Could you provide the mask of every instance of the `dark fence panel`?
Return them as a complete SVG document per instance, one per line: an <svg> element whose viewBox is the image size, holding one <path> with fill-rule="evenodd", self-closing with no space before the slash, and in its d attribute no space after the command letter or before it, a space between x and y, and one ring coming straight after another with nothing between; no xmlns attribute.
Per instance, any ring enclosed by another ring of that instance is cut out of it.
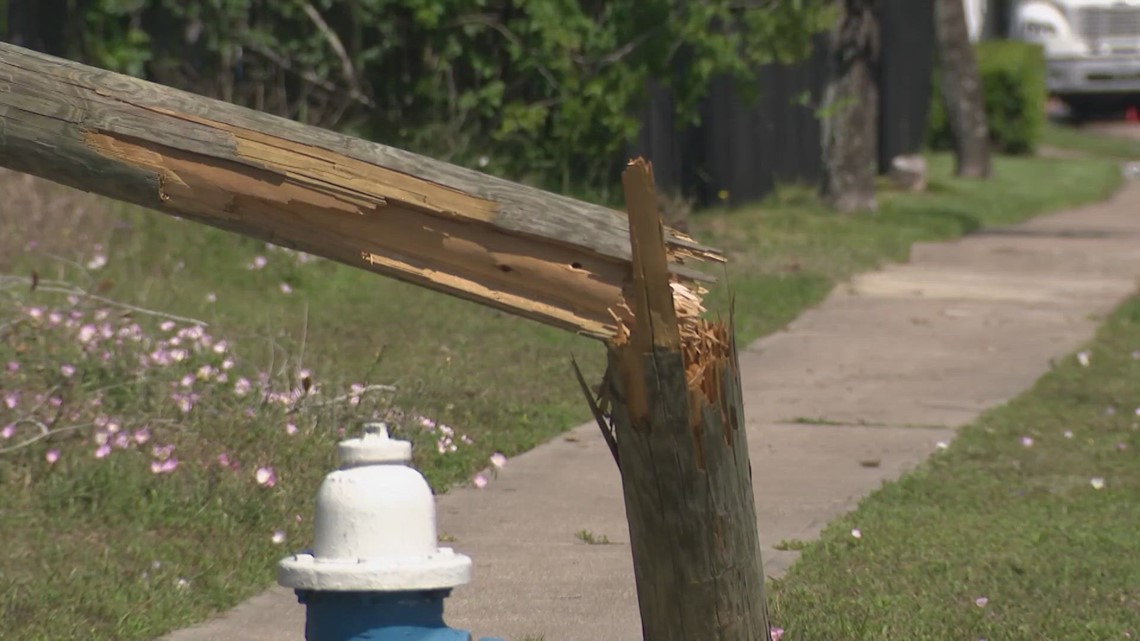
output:
<svg viewBox="0 0 1140 641"><path fill-rule="evenodd" d="M934 0L895 0L886 2L880 17L882 32L882 54L879 72L880 105L878 166L881 172L886 172L890 167L891 160L898 155L913 153L922 147L925 138L927 114L932 91L931 73L934 57Z"/></svg>
<svg viewBox="0 0 1140 641"><path fill-rule="evenodd" d="M792 65L767 65L757 69L754 92L749 96L728 79L715 79L701 108L701 123L694 127L678 127L673 117L673 103L667 91L655 86L644 114L644 128L631 154L645 156L653 162L658 185L665 190L683 194L703 206L720 203L739 204L760 200L781 183L817 184L822 176L821 133L819 110L830 69L830 40L826 34L818 36L810 58ZM879 167L885 171L895 155L918 152L923 144L930 97L933 56L933 0L881 0L882 52L879 77L880 97Z"/></svg>

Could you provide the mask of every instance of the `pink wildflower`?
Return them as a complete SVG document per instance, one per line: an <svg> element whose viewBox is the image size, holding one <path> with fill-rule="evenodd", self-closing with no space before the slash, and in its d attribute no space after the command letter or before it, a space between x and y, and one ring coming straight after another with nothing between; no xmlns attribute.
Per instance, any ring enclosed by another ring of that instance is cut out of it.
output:
<svg viewBox="0 0 1140 641"><path fill-rule="evenodd" d="M95 326L89 324L81 327L78 336L79 341L85 344L90 342L95 338L97 331Z"/></svg>
<svg viewBox="0 0 1140 641"><path fill-rule="evenodd" d="M771 641L781 641L784 634L784 629L779 627L770 627L770 633Z"/></svg>
<svg viewBox="0 0 1140 641"><path fill-rule="evenodd" d="M263 256L259 255L254 258L248 266L248 269L253 270L259 270L265 267L267 263L267 259Z"/></svg>
<svg viewBox="0 0 1140 641"><path fill-rule="evenodd" d="M272 534L271 539L272 543L280 545L284 543L286 539L285 533L281 530L277 530Z"/></svg>
<svg viewBox="0 0 1140 641"><path fill-rule="evenodd" d="M6 439L10 439L15 433L16 428L15 424L9 424L0 429L0 437Z"/></svg>
<svg viewBox="0 0 1140 641"><path fill-rule="evenodd" d="M60 451L57 449L52 449L47 451L45 455L45 459L48 464L55 464L59 460L60 456Z"/></svg>
<svg viewBox="0 0 1140 641"><path fill-rule="evenodd" d="M160 324L159 328L163 331L168 332L172 331L176 326L175 322L170 320L166 320Z"/></svg>
<svg viewBox="0 0 1140 641"><path fill-rule="evenodd" d="M95 458L100 459L104 458L111 453L111 446L105 443L97 448L94 454Z"/></svg>
<svg viewBox="0 0 1140 641"><path fill-rule="evenodd" d="M298 427L293 423L287 423L285 427L285 432L289 435L295 435L298 431Z"/></svg>
<svg viewBox="0 0 1140 641"><path fill-rule="evenodd" d="M283 282L280 285L280 291L284 294L292 294L293 290L292 286L287 283Z"/></svg>
<svg viewBox="0 0 1140 641"><path fill-rule="evenodd" d="M977 607L985 607L988 603L988 597L982 596L976 598L974 602Z"/></svg>
<svg viewBox="0 0 1140 641"><path fill-rule="evenodd" d="M164 474L173 472L178 467L179 463L177 459L170 458L163 460L156 460L151 462L150 467L153 474Z"/></svg>
<svg viewBox="0 0 1140 641"><path fill-rule="evenodd" d="M76 368L72 365L68 364L65 364L60 367L60 371L62 375L69 378L73 376L76 372Z"/></svg>
<svg viewBox="0 0 1140 641"><path fill-rule="evenodd" d="M121 449L125 449L129 447L131 442L130 436L125 432L121 432L115 436L113 443L115 447Z"/></svg>
<svg viewBox="0 0 1140 641"><path fill-rule="evenodd" d="M145 444L151 438L151 434L149 428L140 428L133 433L133 438L136 443L140 445Z"/></svg>
<svg viewBox="0 0 1140 641"><path fill-rule="evenodd" d="M490 458L490 462L495 468L500 469L504 467L507 461L507 459L503 454L499 453L494 453Z"/></svg>
<svg viewBox="0 0 1140 641"><path fill-rule="evenodd" d="M244 397L252 390L252 386L249 380L244 377L240 377L236 382L234 388L235 395L239 397Z"/></svg>
<svg viewBox="0 0 1140 641"><path fill-rule="evenodd" d="M1027 436L1023 436L1021 439L1021 444L1025 447L1032 447L1034 443L1034 438Z"/></svg>
<svg viewBox="0 0 1140 641"><path fill-rule="evenodd" d="M255 473L255 479L258 484L264 487L274 487L276 483L277 477L272 467L259 467Z"/></svg>
<svg viewBox="0 0 1140 641"><path fill-rule="evenodd" d="M474 486L478 489L483 489L487 486L488 482L486 477L482 474L478 474L474 477L473 482Z"/></svg>
<svg viewBox="0 0 1140 641"><path fill-rule="evenodd" d="M20 367L19 362L15 361L9 361L6 366L6 368L9 373L13 373L19 371Z"/></svg>
<svg viewBox="0 0 1140 641"><path fill-rule="evenodd" d="M13 392L5 393L4 400L4 405L9 409L15 409L19 403L20 396L19 392Z"/></svg>
<svg viewBox="0 0 1140 641"><path fill-rule="evenodd" d="M226 467L230 467L231 463L230 459L227 453L222 453L217 456L217 461L221 466Z"/></svg>

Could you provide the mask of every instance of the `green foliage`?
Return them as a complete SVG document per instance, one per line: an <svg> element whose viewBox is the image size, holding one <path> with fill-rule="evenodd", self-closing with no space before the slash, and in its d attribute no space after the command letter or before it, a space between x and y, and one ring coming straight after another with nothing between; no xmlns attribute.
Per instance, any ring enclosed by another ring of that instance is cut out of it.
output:
<svg viewBox="0 0 1140 641"><path fill-rule="evenodd" d="M89 63L324 126L332 126L389 144L562 190L594 190L610 182L613 169L638 133L649 80L657 80L673 91L681 121L692 122L713 76L727 75L747 79L754 64L798 59L810 52L810 35L824 26L829 13L826 0L788 0L759 3L712 0L696 3L679 0L290 0L76 0L68 32L82 34L81 56Z"/></svg>
<svg viewBox="0 0 1140 641"><path fill-rule="evenodd" d="M992 143L1001 152L1014 154L1033 153L1043 134L1045 122L1046 72L1042 49L1038 45L1012 41L989 41L980 43L975 47ZM942 101L939 82L935 82L928 127L928 142L932 148L940 150L953 148L953 140Z"/></svg>

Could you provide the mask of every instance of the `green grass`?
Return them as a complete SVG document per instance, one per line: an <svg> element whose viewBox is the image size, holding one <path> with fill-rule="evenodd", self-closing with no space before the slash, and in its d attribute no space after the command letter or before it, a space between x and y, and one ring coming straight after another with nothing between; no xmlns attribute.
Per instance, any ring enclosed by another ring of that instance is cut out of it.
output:
<svg viewBox="0 0 1140 641"><path fill-rule="evenodd" d="M995 639L1032 641L1061 639L1116 640L1140 636L1140 420L1136 412L1140 396L1140 298L1120 307L1088 349L1090 365L1085 367L1069 357L1027 393L962 430L952 445L910 474L867 497L855 511L830 524L819 541L807 545L800 560L770 592L776 624L786 628L785 640L895 640ZM1104 479L1099 490L1092 479Z"/></svg>
<svg viewBox="0 0 1140 641"><path fill-rule="evenodd" d="M438 491L467 480L497 451L513 456L589 418L568 365L573 352L590 378L599 377L602 351L597 344L483 308L323 261L304 263L292 254L211 229L74 195L10 176L0 176L0 273L11 275L0 281L0 428L21 419L0 446L0 480L0 639L64 639L147 639L195 622L254 594L272 581L276 560L310 541L311 500L323 475L333 466L334 443L371 416L389 419L400 437L416 442L416 464ZM884 193L878 215L847 218L828 213L800 190L785 190L760 208L700 213L692 222L698 238L729 250L728 281L737 294L738 329L744 341L778 329L848 276L890 260L904 260L913 241L942 239L1105 196L1119 183L1119 173L1110 162L1000 158L994 181L970 183L949 179L947 158L935 157L930 194ZM200 335L182 320L166 330L162 318L139 309L178 315L208 322ZM321 393L298 402L287 395L305 386L302 369ZM728 294L722 285L710 294L711 308L723 310ZM177 349L188 349L183 361L159 364L153 360ZM255 469L273 468L275 486L258 485ZM146 444L115 440L120 432L149 434ZM86 296L86 292L139 307L134 311ZM177 470L158 474L164 457L179 460ZM70 283L81 289L73 301L57 291ZM97 459L99 438L113 443L109 455ZM253 390L240 396L234 384L244 376ZM354 405L352 384L371 387ZM52 436L16 449L45 428ZM285 403L262 401L265 391L284 396ZM87 323L96 331L85 344L79 334ZM86 268L95 256L107 256L106 266ZM248 269L256 256L266 257L264 268ZM65 315L81 314L70 327ZM174 445L172 454L152 448ZM17 392L11 409L5 395Z"/></svg>
<svg viewBox="0 0 1140 641"><path fill-rule="evenodd" d="M1078 151L1104 158L1132 161L1140 160L1140 140L1136 140L1095 133L1049 123L1044 129L1043 142L1047 145Z"/></svg>
<svg viewBox="0 0 1140 641"><path fill-rule="evenodd" d="M952 158L940 154L930 159L929 192L920 196L881 189L877 214L840 218L821 206L809 189L784 187L762 207L700 213L692 222L697 238L725 250L731 259L725 281L736 294L737 329L742 340L749 340L782 327L804 309L825 297L835 283L888 261L905 261L912 243L950 239L989 226L1012 224L1033 214L1088 202L1112 191L1120 182L1119 172L1106 160L1057 160L1037 158L997 158L993 179L983 182L951 180ZM726 309L729 289L719 285L708 299L711 308Z"/></svg>

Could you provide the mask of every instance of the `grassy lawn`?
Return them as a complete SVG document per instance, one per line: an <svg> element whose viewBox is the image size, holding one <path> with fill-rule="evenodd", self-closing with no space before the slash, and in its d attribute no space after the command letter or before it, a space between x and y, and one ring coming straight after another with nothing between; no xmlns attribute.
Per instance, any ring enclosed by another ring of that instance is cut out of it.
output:
<svg viewBox="0 0 1140 641"><path fill-rule="evenodd" d="M1140 638L1140 358L1140 299L1134 299L1118 309L1084 353L1063 362L1027 393L963 430L952 444L914 472L870 495L857 510L831 524L818 542L808 544L801 559L771 591L774 617L789 640L944 640L948 639L1055 640L1122 640Z"/></svg>
<svg viewBox="0 0 1140 641"><path fill-rule="evenodd" d="M588 418L568 366L571 352L596 378L603 350L591 342L413 287L147 212L128 209L8 174L0 179L0 388L0 618L0 639L149 639L227 608L268 585L279 557L308 545L312 496L333 461L333 444L367 417L384 417L416 445L416 463L438 491L471 478L496 451L513 456ZM775 330L824 297L837 281L890 260L904 260L912 242L951 238L987 225L1015 222L1032 214L1102 198L1119 184L1119 171L1110 160L999 159L994 180L973 184L949 178L949 158L935 156L929 194L884 193L879 214L846 219L827 212L802 190L786 189L761 207L701 213L691 223L699 239L728 249L727 283L737 292L738 328L746 341ZM728 298L723 285L709 297L716 309Z"/></svg>
<svg viewBox="0 0 1140 641"><path fill-rule="evenodd" d="M1140 140L1135 140L1116 137L1071 127L1048 123L1045 128L1043 143L1048 145L1087 153L1106 158L1114 158L1127 161L1135 161L1140 160Z"/></svg>

